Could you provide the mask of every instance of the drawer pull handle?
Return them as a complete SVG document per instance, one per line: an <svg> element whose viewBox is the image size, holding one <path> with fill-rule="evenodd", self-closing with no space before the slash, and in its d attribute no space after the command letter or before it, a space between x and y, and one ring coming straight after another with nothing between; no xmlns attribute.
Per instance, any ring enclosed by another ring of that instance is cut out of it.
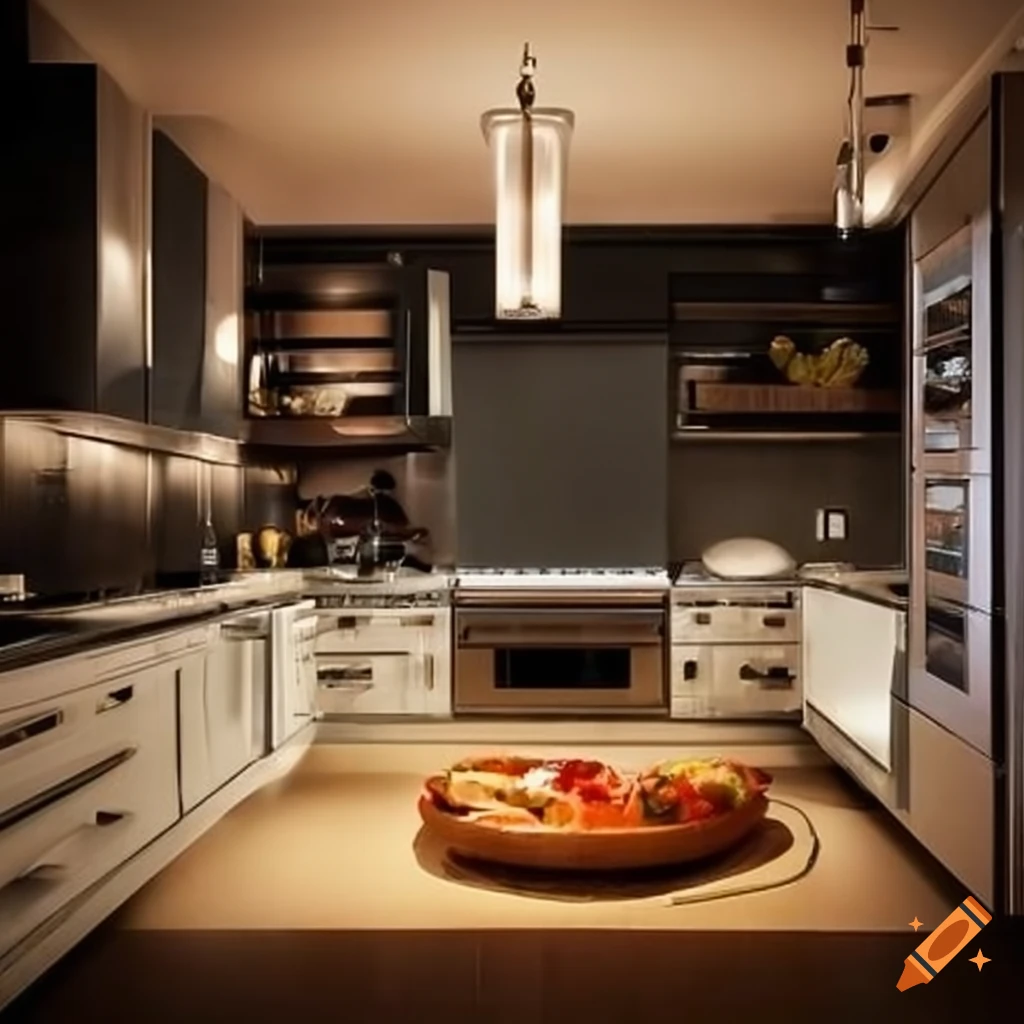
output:
<svg viewBox="0 0 1024 1024"><path fill-rule="evenodd" d="M694 615L694 621L696 625L706 626L712 624L712 617L710 613L706 612L696 612Z"/></svg>
<svg viewBox="0 0 1024 1024"><path fill-rule="evenodd" d="M62 711L56 710L26 718L4 726L0 734L0 751L5 750L25 742L35 737L55 729L62 724L64 716Z"/></svg>
<svg viewBox="0 0 1024 1024"><path fill-rule="evenodd" d="M136 754L136 748L130 746L40 792L26 800L0 813L0 834L26 819L63 800L122 765Z"/></svg>
<svg viewBox="0 0 1024 1024"><path fill-rule="evenodd" d="M127 812L107 811L101 810L96 812L95 819L95 826L102 828L112 826L132 816Z"/></svg>
<svg viewBox="0 0 1024 1024"><path fill-rule="evenodd" d="M683 677L684 681L691 681L696 680L698 673L698 663L696 659L688 659L684 662L683 669Z"/></svg>
<svg viewBox="0 0 1024 1024"><path fill-rule="evenodd" d="M763 616L763 625L767 628L785 628L787 624L787 620L785 616Z"/></svg>
<svg viewBox="0 0 1024 1024"><path fill-rule="evenodd" d="M739 671L740 679L751 682L756 681L765 689L787 689L791 688L796 678L793 672L785 666L774 666L765 670L759 670L748 664L744 664Z"/></svg>
<svg viewBox="0 0 1024 1024"><path fill-rule="evenodd" d="M115 709L122 706L132 700L134 695L134 690L133 686L129 685L107 694L106 697L99 701L96 708L96 714L101 714Z"/></svg>

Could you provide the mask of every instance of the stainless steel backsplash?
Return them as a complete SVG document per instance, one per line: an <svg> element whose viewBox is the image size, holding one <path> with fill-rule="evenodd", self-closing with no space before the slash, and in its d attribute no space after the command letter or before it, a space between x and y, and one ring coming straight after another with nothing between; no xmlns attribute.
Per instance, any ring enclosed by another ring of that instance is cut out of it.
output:
<svg viewBox="0 0 1024 1024"><path fill-rule="evenodd" d="M76 594L102 591L133 592L167 580L198 574L201 527L210 501L214 527L222 548L222 563L230 566L236 533L270 523L292 531L294 527L295 494L293 470L286 468L241 467L62 433L45 425L5 420L0 421L0 573L24 574L28 591L41 594Z"/></svg>

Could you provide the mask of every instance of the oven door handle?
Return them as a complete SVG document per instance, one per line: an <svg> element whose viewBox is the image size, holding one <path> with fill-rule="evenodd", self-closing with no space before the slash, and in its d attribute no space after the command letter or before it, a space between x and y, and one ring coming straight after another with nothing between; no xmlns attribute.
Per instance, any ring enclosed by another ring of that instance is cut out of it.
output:
<svg viewBox="0 0 1024 1024"><path fill-rule="evenodd" d="M539 646L584 647L658 646L663 643L664 626L660 623L646 628L612 628L605 630L578 631L555 625L544 629L535 625L528 628L510 626L504 629L494 626L483 627L471 626L461 626L457 634L459 647L502 647L506 648Z"/></svg>
<svg viewBox="0 0 1024 1024"><path fill-rule="evenodd" d="M763 689L787 689L792 687L796 679L796 673L784 666L774 666L767 669L759 669L746 662L739 668L739 678L746 682L757 682Z"/></svg>

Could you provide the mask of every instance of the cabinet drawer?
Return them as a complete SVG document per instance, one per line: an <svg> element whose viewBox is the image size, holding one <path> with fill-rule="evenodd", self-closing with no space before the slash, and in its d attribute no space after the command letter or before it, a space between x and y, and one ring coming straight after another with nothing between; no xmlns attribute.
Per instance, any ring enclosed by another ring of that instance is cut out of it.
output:
<svg viewBox="0 0 1024 1024"><path fill-rule="evenodd" d="M724 644L694 646L676 645L671 650L671 683L672 713L674 717L769 717L800 712L802 706L800 676L800 646L796 644Z"/></svg>
<svg viewBox="0 0 1024 1024"><path fill-rule="evenodd" d="M732 606L718 606L702 607L677 604L672 606L671 623L671 638L673 643L716 642L737 642L750 641L780 643L798 642L800 638L800 618L798 609Z"/></svg>
<svg viewBox="0 0 1024 1024"><path fill-rule="evenodd" d="M107 699L103 686L74 695L78 700L90 695L89 704L61 709L70 712L58 726L7 747L8 761L2 773L4 801L0 817L0 953L17 943L58 909L133 854L176 820L178 814L174 666L159 666L131 678L132 697L107 710L98 710L95 701ZM22 762L34 784L28 791L21 781Z"/></svg>
<svg viewBox="0 0 1024 1024"><path fill-rule="evenodd" d="M379 653L369 654L338 654L317 657L318 687L318 710L323 714L422 715L434 713L444 697L434 656L429 653L418 654L405 652Z"/></svg>

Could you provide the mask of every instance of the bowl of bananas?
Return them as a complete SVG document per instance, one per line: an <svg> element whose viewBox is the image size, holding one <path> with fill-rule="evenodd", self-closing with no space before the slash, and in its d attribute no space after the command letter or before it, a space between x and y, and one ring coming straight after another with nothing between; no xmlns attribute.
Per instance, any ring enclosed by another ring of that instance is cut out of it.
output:
<svg viewBox="0 0 1024 1024"><path fill-rule="evenodd" d="M792 383L797 385L839 389L854 387L869 363L869 355L866 349L849 338L845 337L836 340L818 354L809 354L798 351L795 343L788 337L780 335L774 338L769 347L769 355L773 364Z"/></svg>

